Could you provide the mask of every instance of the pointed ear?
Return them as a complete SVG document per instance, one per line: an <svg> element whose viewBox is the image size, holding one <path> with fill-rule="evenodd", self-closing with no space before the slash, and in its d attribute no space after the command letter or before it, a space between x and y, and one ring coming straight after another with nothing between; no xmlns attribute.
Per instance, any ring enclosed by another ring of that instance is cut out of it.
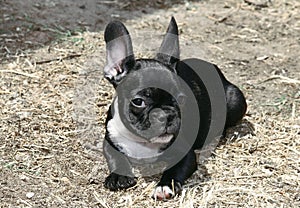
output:
<svg viewBox="0 0 300 208"><path fill-rule="evenodd" d="M172 66L173 66L179 61L180 57L179 43L178 32L178 27L176 21L174 17L172 17L168 27L167 32L160 47L159 51L156 56L156 59L167 65Z"/></svg>
<svg viewBox="0 0 300 208"><path fill-rule="evenodd" d="M104 37L106 44L106 65L104 69L104 74L107 79L116 87L120 82L126 75L135 64L135 60L133 52L132 43L129 33L126 28L121 22L117 21L112 21L107 25L105 30Z"/></svg>

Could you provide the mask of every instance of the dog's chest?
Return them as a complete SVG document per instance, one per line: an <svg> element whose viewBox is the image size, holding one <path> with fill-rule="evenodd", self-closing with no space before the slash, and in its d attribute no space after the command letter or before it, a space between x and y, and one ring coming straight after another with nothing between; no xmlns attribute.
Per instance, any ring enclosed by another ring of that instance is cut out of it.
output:
<svg viewBox="0 0 300 208"><path fill-rule="evenodd" d="M163 145L159 144L155 144L146 142L144 139L139 137L135 135L126 128L118 118L118 116L115 116L108 122L107 127L107 131L108 131L111 142L123 153L128 156L135 159L144 159L155 160L158 156L162 154L160 151Z"/></svg>

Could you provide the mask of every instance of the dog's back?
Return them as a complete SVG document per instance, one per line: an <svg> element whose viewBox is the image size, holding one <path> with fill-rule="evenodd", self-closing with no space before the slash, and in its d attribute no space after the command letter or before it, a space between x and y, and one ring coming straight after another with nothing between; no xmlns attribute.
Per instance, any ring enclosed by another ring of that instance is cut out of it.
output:
<svg viewBox="0 0 300 208"><path fill-rule="evenodd" d="M198 149L202 148L206 140L207 135L211 124L211 112L212 110L211 105L211 101L206 87L201 78L195 71L195 68L191 69L184 61L179 61L176 66L177 73L189 86L191 88L196 99L199 107L200 119L199 130L198 135L193 147L194 149ZM212 70L216 70L217 74L218 74L224 88L224 92L226 97L226 115L225 128L222 134L224 134L227 128L234 125L241 120L245 113L247 108L246 100L241 90L233 84L227 80L219 68L215 65L213 65ZM207 68L202 69L199 66L198 70L207 70ZM200 65L203 60L198 60Z"/></svg>

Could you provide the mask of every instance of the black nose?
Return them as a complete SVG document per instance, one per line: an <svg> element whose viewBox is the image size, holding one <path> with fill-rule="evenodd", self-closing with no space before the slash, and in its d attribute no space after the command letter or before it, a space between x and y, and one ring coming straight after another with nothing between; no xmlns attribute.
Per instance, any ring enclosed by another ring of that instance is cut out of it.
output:
<svg viewBox="0 0 300 208"><path fill-rule="evenodd" d="M166 115L163 115L161 114L157 116L157 118L158 122L163 123L164 123L168 120L167 119Z"/></svg>
<svg viewBox="0 0 300 208"><path fill-rule="evenodd" d="M156 109L152 110L149 117L150 117L150 121L153 121L155 123L159 123L163 124L167 123L167 114L161 109Z"/></svg>

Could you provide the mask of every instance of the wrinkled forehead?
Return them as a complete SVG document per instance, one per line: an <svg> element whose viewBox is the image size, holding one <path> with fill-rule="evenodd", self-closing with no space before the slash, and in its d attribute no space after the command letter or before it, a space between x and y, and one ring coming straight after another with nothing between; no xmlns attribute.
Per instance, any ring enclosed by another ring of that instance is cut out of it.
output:
<svg viewBox="0 0 300 208"><path fill-rule="evenodd" d="M172 98L172 95L168 92L162 89L158 88L146 88L136 92L132 93L133 98L136 94L138 98L139 97L150 98L155 100L159 100L163 101L164 100L168 100Z"/></svg>
<svg viewBox="0 0 300 208"><path fill-rule="evenodd" d="M177 96L177 94L181 93L180 89L180 83L178 79L177 74L171 71L169 67L164 66L163 64L155 63L156 64L147 65L145 64L139 68L130 72L122 82L120 86L116 89L118 94L128 94L128 96L133 96L137 94L143 93L151 95L151 94L164 91L174 96Z"/></svg>

